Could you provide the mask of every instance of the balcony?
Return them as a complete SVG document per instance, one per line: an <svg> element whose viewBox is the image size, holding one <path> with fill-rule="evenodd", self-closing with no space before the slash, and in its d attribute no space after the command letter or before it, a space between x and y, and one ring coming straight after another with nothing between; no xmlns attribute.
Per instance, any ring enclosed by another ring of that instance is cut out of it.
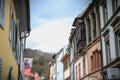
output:
<svg viewBox="0 0 120 80"><path fill-rule="evenodd" d="M79 40L79 42L77 44L77 52L81 52L85 47L86 44L86 40Z"/></svg>

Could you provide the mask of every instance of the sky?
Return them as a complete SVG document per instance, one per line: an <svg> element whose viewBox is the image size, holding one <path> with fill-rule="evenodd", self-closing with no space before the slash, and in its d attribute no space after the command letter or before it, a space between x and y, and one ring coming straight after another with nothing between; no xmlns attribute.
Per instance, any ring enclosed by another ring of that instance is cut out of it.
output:
<svg viewBox="0 0 120 80"><path fill-rule="evenodd" d="M57 52L66 45L68 44L69 40L70 33L74 19L88 6L91 1L92 0L30 0L30 24L31 30L30 35L27 39L26 44L26 48L36 49L41 50L45 52Z"/></svg>

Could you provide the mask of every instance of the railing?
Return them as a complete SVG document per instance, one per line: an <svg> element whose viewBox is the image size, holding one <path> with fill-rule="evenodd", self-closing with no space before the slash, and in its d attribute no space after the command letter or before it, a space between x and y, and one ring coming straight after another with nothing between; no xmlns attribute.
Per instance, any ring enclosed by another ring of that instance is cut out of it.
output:
<svg viewBox="0 0 120 80"><path fill-rule="evenodd" d="M78 52L85 48L86 42L86 40L79 40L79 42L77 44L77 52Z"/></svg>

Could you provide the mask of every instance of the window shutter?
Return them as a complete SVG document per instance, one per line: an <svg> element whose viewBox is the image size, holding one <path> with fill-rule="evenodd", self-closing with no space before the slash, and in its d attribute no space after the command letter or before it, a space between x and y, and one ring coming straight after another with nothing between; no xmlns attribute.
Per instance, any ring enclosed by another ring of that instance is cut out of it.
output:
<svg viewBox="0 0 120 80"><path fill-rule="evenodd" d="M20 63L20 41L18 41L17 44L17 55L16 53L17 57L17 61L19 65Z"/></svg>
<svg viewBox="0 0 120 80"><path fill-rule="evenodd" d="M15 24L16 26L15 21L13 18L12 22L13 26L12 25L13 29L12 33L13 31L13 35L12 40L13 38L12 43L12 48L14 52L15 50L15 38L16 34L15 36L16 32L16 28Z"/></svg>
<svg viewBox="0 0 120 80"><path fill-rule="evenodd" d="M5 9L5 0L0 0L0 27L4 28L3 27L4 25L4 21Z"/></svg>
<svg viewBox="0 0 120 80"><path fill-rule="evenodd" d="M2 80L2 59L0 57L0 80Z"/></svg>

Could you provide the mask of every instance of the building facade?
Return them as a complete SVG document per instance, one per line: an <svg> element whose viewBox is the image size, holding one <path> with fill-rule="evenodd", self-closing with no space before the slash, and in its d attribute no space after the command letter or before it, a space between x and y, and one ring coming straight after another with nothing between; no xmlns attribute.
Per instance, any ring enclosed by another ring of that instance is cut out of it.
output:
<svg viewBox="0 0 120 80"><path fill-rule="evenodd" d="M119 80L120 78L120 0L92 0L92 1L89 5L81 14L76 17L74 21L72 26L74 27L71 31L69 41L68 50L67 54L64 54L62 61L64 65L63 67L64 69L64 80L70 79L71 80ZM66 68L67 64L68 65L70 65L71 66ZM69 76L70 74L70 78Z"/></svg>
<svg viewBox="0 0 120 80"><path fill-rule="evenodd" d="M75 33L75 28L71 29L71 31L69 41L68 49L70 53L70 80L74 80L74 60L75 46L76 40L75 39L75 35L74 37Z"/></svg>
<svg viewBox="0 0 120 80"><path fill-rule="evenodd" d="M79 80L83 78L85 78L82 80L87 80L88 78L89 77L85 77L88 73L88 63L87 56L85 48L86 44L86 30L84 22L84 19L82 19L83 13L82 14L75 18L74 23L73 21L73 25L75 28L75 36L74 34L75 38L75 45L74 60L74 80Z"/></svg>
<svg viewBox="0 0 120 80"><path fill-rule="evenodd" d="M75 80L80 80L78 79L85 80L102 80L102 75L100 74L102 67L102 60L101 56L102 56L101 50L101 46L100 29L100 19L99 15L100 17L99 8L99 1L93 0L85 10L76 18L75 19L73 23L74 28L75 26L75 30L76 36L75 34L76 40L76 44L75 42L76 47L76 51L74 56L74 68Z"/></svg>
<svg viewBox="0 0 120 80"><path fill-rule="evenodd" d="M56 80L56 54L54 54L51 61L50 61L49 65L50 69L50 73L49 78L51 80Z"/></svg>
<svg viewBox="0 0 120 80"><path fill-rule="evenodd" d="M63 49L65 48L63 48L57 53L56 60L56 80L64 80L64 76L63 71L64 73L63 68L63 62L62 64L61 60L63 57L64 53Z"/></svg>
<svg viewBox="0 0 120 80"><path fill-rule="evenodd" d="M104 80L109 79L107 80L111 79L115 79L118 80L120 79L119 75L120 77L120 0L102 0L100 4L100 12L101 32L102 43L103 63L103 68L102 73ZM114 69L114 73L113 71Z"/></svg>
<svg viewBox="0 0 120 80"><path fill-rule="evenodd" d="M102 80L102 75L100 74L102 67L101 54L102 56L101 49L101 45L100 30L100 19L99 15L100 17L99 13L100 15L99 10L99 0L98 1L94 0L92 2L88 7L85 13L84 12L85 16L84 14L84 19L86 30L86 44L87 42L86 46L86 50L88 62L88 74L86 76L89 78L87 79L94 80Z"/></svg>
<svg viewBox="0 0 120 80"><path fill-rule="evenodd" d="M63 63L64 69L63 67L64 80L70 80L70 53L68 52L67 51L61 60Z"/></svg>
<svg viewBox="0 0 120 80"><path fill-rule="evenodd" d="M30 31L30 22L29 16L30 18L29 11L29 0L24 1L10 0L0 0L0 31L0 52L1 50L0 57L0 80L8 80L6 79L15 80L21 80L23 79L22 70L22 64L23 52L25 47L26 37L29 35Z"/></svg>

